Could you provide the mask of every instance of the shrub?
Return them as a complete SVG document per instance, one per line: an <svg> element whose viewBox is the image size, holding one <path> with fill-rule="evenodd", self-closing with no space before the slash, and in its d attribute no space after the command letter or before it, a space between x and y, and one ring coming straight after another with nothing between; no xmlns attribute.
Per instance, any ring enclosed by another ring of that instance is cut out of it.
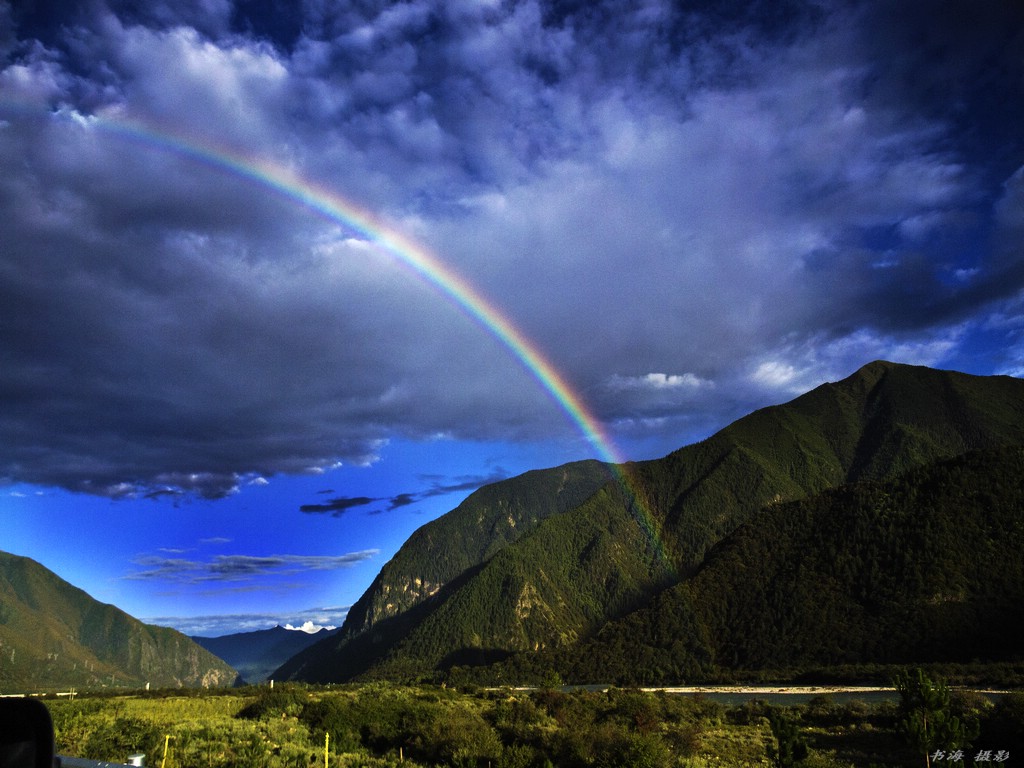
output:
<svg viewBox="0 0 1024 768"><path fill-rule="evenodd" d="M533 768L543 765L544 757L535 749L529 746L521 744L506 746L498 760L495 764L496 768Z"/></svg>
<svg viewBox="0 0 1024 768"><path fill-rule="evenodd" d="M506 745L537 744L542 735L542 728L553 720L529 698L516 698L500 702L494 706L489 715L490 722Z"/></svg>
<svg viewBox="0 0 1024 768"><path fill-rule="evenodd" d="M614 707L613 716L622 721L628 727L642 734L648 734L658 730L662 719L657 700L649 694L634 691L618 692L610 697Z"/></svg>
<svg viewBox="0 0 1024 768"><path fill-rule="evenodd" d="M493 729L474 711L460 707L435 707L420 733L416 747L420 757L429 761L445 765L462 766L484 765L497 759L502 754L502 745Z"/></svg>
<svg viewBox="0 0 1024 768"><path fill-rule="evenodd" d="M800 763L808 756L808 750L806 742L800 734L800 730L796 722L785 716L781 710L774 709L769 712L769 721L773 735L777 741L771 755L777 768L791 768Z"/></svg>
<svg viewBox="0 0 1024 768"><path fill-rule="evenodd" d="M755 725L766 719L772 710L772 706L765 701L760 699L753 699L747 701L740 705L732 707L726 712L726 718L729 723L740 725Z"/></svg>
<svg viewBox="0 0 1024 768"><path fill-rule="evenodd" d="M597 742L594 764L598 768L668 768L673 759L671 752L659 735L652 733L641 733L620 731L605 733L605 738Z"/></svg>
<svg viewBox="0 0 1024 768"><path fill-rule="evenodd" d="M255 720L259 719L278 718L285 716L298 716L307 700L308 696L303 690L288 686L283 686L276 688L261 688L254 701L244 707L237 713L236 718Z"/></svg>
<svg viewBox="0 0 1024 768"><path fill-rule="evenodd" d="M1024 751L1024 692L1018 691L1003 695L995 704L984 724L982 735L986 747L1009 751L1012 755Z"/></svg>
<svg viewBox="0 0 1024 768"><path fill-rule="evenodd" d="M839 712L837 706L831 697L824 695L816 695L806 702L803 707L803 718L805 721L819 725L831 725L836 723L839 718Z"/></svg>
<svg viewBox="0 0 1024 768"><path fill-rule="evenodd" d="M155 755L161 741L161 735L157 727L148 721L133 717L119 717L113 720L107 720L95 726L87 738L84 751L89 759L125 763L130 754L144 752L150 756Z"/></svg>
<svg viewBox="0 0 1024 768"><path fill-rule="evenodd" d="M363 745L360 736L358 714L350 699L331 696L318 700L306 702L299 716L300 721L306 724L315 743L322 743L326 734L330 735L330 743L334 751L341 753L359 751Z"/></svg>
<svg viewBox="0 0 1024 768"><path fill-rule="evenodd" d="M693 756L702 748L702 727L694 723L683 723L668 726L663 734L664 739L674 752L681 756Z"/></svg>
<svg viewBox="0 0 1024 768"><path fill-rule="evenodd" d="M911 749L926 756L938 749L967 748L978 733L976 719L962 720L956 715L952 706L949 688L942 680L932 681L921 669L900 672L894 679L894 685L901 697L897 731L905 740Z"/></svg>

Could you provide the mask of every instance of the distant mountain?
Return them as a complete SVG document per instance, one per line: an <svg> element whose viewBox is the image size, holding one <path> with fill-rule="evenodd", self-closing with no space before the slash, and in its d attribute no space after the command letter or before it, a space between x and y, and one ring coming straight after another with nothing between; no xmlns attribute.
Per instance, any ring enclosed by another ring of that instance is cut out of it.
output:
<svg viewBox="0 0 1024 768"><path fill-rule="evenodd" d="M117 686L214 686L229 685L237 678L235 670L175 630L142 623L112 605L101 603L31 559L0 551L0 691L29 692L47 688Z"/></svg>
<svg viewBox="0 0 1024 768"><path fill-rule="evenodd" d="M449 514L417 531L382 571L338 635L295 656L274 675L316 681L380 677L407 678L435 674L456 665L481 665L515 655L572 653L611 622L622 621L672 585L685 583L702 569L713 547L765 509L813 496L845 484L889 480L913 469L972 451L1024 445L1024 381L1009 377L982 377L876 361L839 383L823 385L787 404L758 410L704 441L654 461L630 464L619 469L630 479L627 492L599 464L575 465L532 473L481 489ZM559 478L572 483L575 492L558 501ZM692 660L704 652L699 645L678 651ZM734 662L716 653L713 664ZM637 678L648 673L636 666Z"/></svg>
<svg viewBox="0 0 1024 768"><path fill-rule="evenodd" d="M270 629L231 634L217 637L192 636L191 639L238 671L244 681L251 684L267 680L273 671L294 655L320 640L337 633L337 629L332 630L322 629L313 633L276 626Z"/></svg>

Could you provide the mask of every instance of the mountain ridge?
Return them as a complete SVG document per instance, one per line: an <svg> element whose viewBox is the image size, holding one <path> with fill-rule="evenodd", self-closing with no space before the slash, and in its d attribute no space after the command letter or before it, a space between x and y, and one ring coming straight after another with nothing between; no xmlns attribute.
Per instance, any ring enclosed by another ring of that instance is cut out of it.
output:
<svg viewBox="0 0 1024 768"><path fill-rule="evenodd" d="M140 687L148 683L160 687L211 687L231 684L237 676L235 670L175 630L141 622L115 606L98 601L32 559L0 551L0 689L13 691L51 687L121 685Z"/></svg>
<svg viewBox="0 0 1024 768"><path fill-rule="evenodd" d="M452 524L455 518L445 515L417 529L389 562L350 610L341 629L341 635L346 637L361 633L380 620L397 615L436 593L451 580L468 569L483 562L504 545L522 538L548 517L576 505L610 480L610 471L597 460L585 460L546 470L533 470L513 478L486 485L471 494L459 507L465 517L476 517L473 525ZM490 537L467 543L467 533L485 529L491 533ZM418 548L426 553L407 566L408 551Z"/></svg>
<svg viewBox="0 0 1024 768"><path fill-rule="evenodd" d="M913 468L970 451L1024 444L1024 381L1010 377L982 377L876 360L839 382L824 384L787 403L755 410L704 440L654 460L626 464L619 469L630 479L628 493L607 481L578 506L552 511L517 539L498 542L488 560L463 571L457 585L418 601L415 618L334 638L295 657L274 674L321 682L378 677L411 677L442 674L452 660L471 658L492 662L506 656L574 645L646 604L674 578L685 579L697 572L713 547L767 506L799 500L850 482L887 480ZM415 534L378 576L377 591L388 592L388 572L412 573L421 558ZM475 552L487 551L496 541L474 526L466 503L439 519L476 535ZM480 490L491 495L515 487L529 500L528 478L520 475L515 484ZM676 575L670 576L651 551L662 547ZM640 521L629 496L646 512Z"/></svg>
<svg viewBox="0 0 1024 768"><path fill-rule="evenodd" d="M536 677L556 671L567 681L658 684L718 676L724 671L821 667L861 663L890 664L1024 660L1020 652L1024 634L1010 618L1024 610L1024 486L1018 481L1024 471L1024 447L1009 447L972 452L927 464L887 481L859 481L791 502L769 506L716 545L694 576L655 595L648 604L619 621L611 621L570 653L552 654L545 659L519 659L491 673L492 677ZM627 650L632 664L627 668L620 662Z"/></svg>

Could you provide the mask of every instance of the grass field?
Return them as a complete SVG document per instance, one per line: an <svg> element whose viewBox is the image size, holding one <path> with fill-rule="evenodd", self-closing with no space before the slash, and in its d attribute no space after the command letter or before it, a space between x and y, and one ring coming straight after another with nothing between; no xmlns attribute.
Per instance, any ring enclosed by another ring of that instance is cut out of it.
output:
<svg viewBox="0 0 1024 768"><path fill-rule="evenodd" d="M145 753L149 768L221 767L302 768L321 766L502 768L695 768L794 765L816 768L923 765L925 758L910 751L897 733L897 704L854 701L836 705L825 695L799 706L782 707L755 700L739 706L725 706L702 697L615 689L603 692L517 691L509 689L458 691L442 688L372 684L322 689L285 686L202 692L167 691L46 701L54 721L59 754L123 763L131 753ZM1007 729L1021 725L1011 719L1024 713L1024 694L1012 694L999 704L966 693L956 699L962 714L986 727L973 744L1012 754ZM791 723L797 738L807 748L800 762L788 761L777 737L778 722Z"/></svg>

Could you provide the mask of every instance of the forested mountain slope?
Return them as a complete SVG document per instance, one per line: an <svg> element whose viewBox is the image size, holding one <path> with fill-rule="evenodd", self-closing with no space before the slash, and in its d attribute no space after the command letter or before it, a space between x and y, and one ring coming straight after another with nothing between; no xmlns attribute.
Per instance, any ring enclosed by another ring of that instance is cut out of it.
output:
<svg viewBox="0 0 1024 768"><path fill-rule="evenodd" d="M453 511L419 528L384 567L368 589L350 610L342 629L342 637L359 634L383 619L393 618L438 592L445 585L468 570L484 562L505 546L530 534L547 518L578 506L609 481L611 474L606 466L596 461L581 461L546 470L537 470L479 488Z"/></svg>
<svg viewBox="0 0 1024 768"><path fill-rule="evenodd" d="M114 685L119 686L216 686L233 684L237 674L230 666L173 629L144 624L112 605L101 603L31 559L0 551L0 691L30 692L49 687Z"/></svg>
<svg viewBox="0 0 1024 768"><path fill-rule="evenodd" d="M1024 448L1005 448L974 452L917 468L889 481L864 481L789 503L768 506L714 547L695 576L659 594L645 607L609 624L568 653L516 659L494 675L539 678L556 670L568 680L662 684L704 678L725 670L801 668L860 663L900 664L929 662L1020 661L1024 652L1024 627L1017 619L1024 609Z"/></svg>
<svg viewBox="0 0 1024 768"><path fill-rule="evenodd" d="M374 582L372 601L400 590L393 574L401 574L406 584L430 583L430 589L416 595L415 609L375 623L366 621L363 607L344 638L320 643L291 660L274 675L319 681L344 680L360 677L416 677L457 664L490 662L508 654L573 647L609 622L645 605L655 594L698 571L710 549L766 506L804 498L848 482L890 479L910 469L973 450L1024 445L1024 382L1010 377L980 377L876 361L839 383L823 385L787 404L758 410L708 439L658 460L623 466L629 488L604 480L600 464L594 467L592 496L587 483L579 483L573 505L560 504L549 495L553 470L525 475L484 489L491 517L459 508L438 521L458 543L439 557L425 528L415 534ZM516 514L532 523L513 539L504 534L512 525L498 525L502 511L514 503L504 495L511 486L517 488ZM446 568L443 581L426 576Z"/></svg>
<svg viewBox="0 0 1024 768"><path fill-rule="evenodd" d="M824 384L786 404L761 409L743 417L703 442L679 450L662 459L637 465L636 482L650 495L650 506L664 513L664 534L685 571L701 563L705 550L733 528L746 515L768 503L795 499L856 480L890 478L913 467L973 450L1010 445L1024 445L1024 380L1004 376L982 377L877 361L838 383Z"/></svg>

